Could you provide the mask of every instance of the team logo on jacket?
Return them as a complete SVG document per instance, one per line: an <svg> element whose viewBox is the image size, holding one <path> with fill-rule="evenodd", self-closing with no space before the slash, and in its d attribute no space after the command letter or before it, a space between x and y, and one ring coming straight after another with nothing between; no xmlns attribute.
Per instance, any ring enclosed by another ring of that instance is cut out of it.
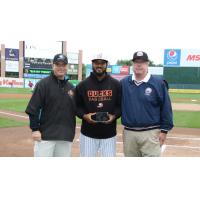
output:
<svg viewBox="0 0 200 200"><path fill-rule="evenodd" d="M97 108L102 108L103 107L103 103L98 103Z"/></svg>
<svg viewBox="0 0 200 200"><path fill-rule="evenodd" d="M111 100L113 95L112 90L88 90L87 92L88 100L90 101L94 101L98 102L96 101L102 101L100 102L105 101L109 101Z"/></svg>
<svg viewBox="0 0 200 200"><path fill-rule="evenodd" d="M72 97L74 96L74 92L71 90L69 90L68 93L69 96Z"/></svg>
<svg viewBox="0 0 200 200"><path fill-rule="evenodd" d="M145 89L145 95L150 96L152 92L152 89L149 87Z"/></svg>

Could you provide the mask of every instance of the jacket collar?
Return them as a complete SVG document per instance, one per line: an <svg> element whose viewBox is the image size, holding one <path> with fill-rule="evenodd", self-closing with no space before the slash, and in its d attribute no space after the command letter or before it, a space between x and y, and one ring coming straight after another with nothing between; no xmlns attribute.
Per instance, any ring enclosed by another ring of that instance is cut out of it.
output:
<svg viewBox="0 0 200 200"><path fill-rule="evenodd" d="M55 75L53 71L52 71L50 76L58 83L60 81ZM64 76L64 80L62 81L66 82L70 79L65 77Z"/></svg>
<svg viewBox="0 0 200 200"><path fill-rule="evenodd" d="M143 82L147 83L149 80L151 76L150 72L148 72L144 79L140 81L138 81L142 83ZM133 73L132 77L132 81L136 81L137 82L135 78L135 74Z"/></svg>

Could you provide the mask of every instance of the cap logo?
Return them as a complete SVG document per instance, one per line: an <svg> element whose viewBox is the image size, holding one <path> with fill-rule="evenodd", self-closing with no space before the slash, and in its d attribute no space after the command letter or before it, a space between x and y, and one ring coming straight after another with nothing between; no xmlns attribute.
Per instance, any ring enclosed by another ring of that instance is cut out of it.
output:
<svg viewBox="0 0 200 200"><path fill-rule="evenodd" d="M137 51L137 56L143 56L143 52L139 51L138 53Z"/></svg>
<svg viewBox="0 0 200 200"><path fill-rule="evenodd" d="M101 59L102 58L102 54L103 53L99 54L98 53L97 58Z"/></svg>

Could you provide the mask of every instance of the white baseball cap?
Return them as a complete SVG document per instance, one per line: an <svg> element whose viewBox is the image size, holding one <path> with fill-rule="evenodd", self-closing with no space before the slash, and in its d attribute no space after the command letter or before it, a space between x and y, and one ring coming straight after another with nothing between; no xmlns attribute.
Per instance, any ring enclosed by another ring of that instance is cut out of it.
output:
<svg viewBox="0 0 200 200"><path fill-rule="evenodd" d="M107 62L108 62L108 60L106 56L101 53L97 53L99 54L95 54L92 59L92 62L96 60L103 60Z"/></svg>

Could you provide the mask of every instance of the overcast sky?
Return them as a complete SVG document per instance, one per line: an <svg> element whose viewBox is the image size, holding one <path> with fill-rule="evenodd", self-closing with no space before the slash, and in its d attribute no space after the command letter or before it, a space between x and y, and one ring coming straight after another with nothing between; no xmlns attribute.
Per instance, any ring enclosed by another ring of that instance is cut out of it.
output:
<svg viewBox="0 0 200 200"><path fill-rule="evenodd" d="M25 5L22 0L17 1L6 1L1 7L1 16L3 16L1 22L0 43L13 44L20 40L39 41L43 40L50 41L68 40L68 51L77 51L82 48L84 55L84 63L89 63L93 54L101 52L105 53L113 65L119 59L131 59L133 52L139 50L143 50L147 52L151 60L158 64L163 62L163 53L165 48L199 48L199 39L200 35L199 26L199 8L197 0L184 1L176 0L159 1L153 0L141 0L137 1L131 0L117 0L113 1L105 0L72 0L64 1L58 0L54 3L45 1L26 1Z"/></svg>

